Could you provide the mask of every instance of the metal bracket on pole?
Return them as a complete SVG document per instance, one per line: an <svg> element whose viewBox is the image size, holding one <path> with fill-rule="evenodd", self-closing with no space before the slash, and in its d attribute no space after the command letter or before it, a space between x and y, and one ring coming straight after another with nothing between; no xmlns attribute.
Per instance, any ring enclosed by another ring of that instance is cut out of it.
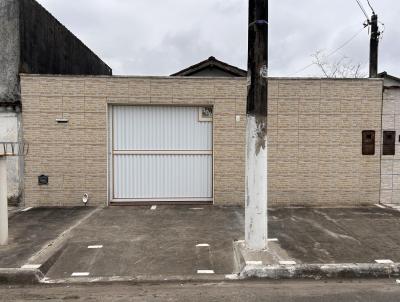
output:
<svg viewBox="0 0 400 302"><path fill-rule="evenodd" d="M256 25L267 25L268 27L269 23L267 20L257 20L255 21L250 23L249 26L250 27Z"/></svg>
<svg viewBox="0 0 400 302"><path fill-rule="evenodd" d="M6 156L0 156L0 246L8 245L8 215L7 194L7 175Z"/></svg>

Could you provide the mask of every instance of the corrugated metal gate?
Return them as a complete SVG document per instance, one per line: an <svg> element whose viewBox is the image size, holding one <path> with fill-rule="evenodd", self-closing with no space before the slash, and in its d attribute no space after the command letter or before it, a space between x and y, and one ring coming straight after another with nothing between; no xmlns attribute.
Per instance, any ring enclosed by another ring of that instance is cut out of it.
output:
<svg viewBox="0 0 400 302"><path fill-rule="evenodd" d="M172 202L213 202L213 155L212 122L201 118L201 109L197 107L146 106L112 106L112 137L111 186L112 202L155 202L159 201Z"/></svg>

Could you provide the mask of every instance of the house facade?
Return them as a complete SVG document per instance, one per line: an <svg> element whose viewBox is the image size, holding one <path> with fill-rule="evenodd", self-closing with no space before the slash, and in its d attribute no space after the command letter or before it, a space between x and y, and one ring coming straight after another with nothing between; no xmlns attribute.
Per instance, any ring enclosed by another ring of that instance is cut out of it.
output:
<svg viewBox="0 0 400 302"><path fill-rule="evenodd" d="M243 205L245 197L246 78L241 77L131 77L92 76L46 76L21 74L22 99L24 110L22 115L23 139L30 144L29 153L25 158L24 179L24 206L81 206L83 194L89 194L89 204L97 206L127 204L132 205L160 203L234 205ZM379 202L381 186L381 148L383 79L301 79L271 78L269 82L268 145L268 197L270 206L342 206L371 205Z"/></svg>

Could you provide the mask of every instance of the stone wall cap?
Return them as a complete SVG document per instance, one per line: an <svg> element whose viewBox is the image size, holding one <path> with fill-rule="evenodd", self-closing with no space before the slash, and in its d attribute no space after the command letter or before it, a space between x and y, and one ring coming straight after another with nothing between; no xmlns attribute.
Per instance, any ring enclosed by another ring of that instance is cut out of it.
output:
<svg viewBox="0 0 400 302"><path fill-rule="evenodd" d="M108 79L160 79L177 80L186 81L209 80L237 81L243 81L246 79L242 77L193 77L171 76L151 76L129 75L114 75L110 76L104 75L74 75L34 74L29 74L21 73L20 76L24 78L30 78L28 77L37 78L74 78L95 79L99 79L103 78ZM362 82L366 81L373 82L383 82L383 78L334 78L312 77L269 77L268 80L280 80L284 81L288 80L293 81L339 81Z"/></svg>

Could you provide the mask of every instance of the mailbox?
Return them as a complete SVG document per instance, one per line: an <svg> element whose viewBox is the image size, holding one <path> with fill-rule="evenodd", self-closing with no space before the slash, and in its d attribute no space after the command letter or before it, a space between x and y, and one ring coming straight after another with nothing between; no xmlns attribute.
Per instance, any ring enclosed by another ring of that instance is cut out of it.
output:
<svg viewBox="0 0 400 302"><path fill-rule="evenodd" d="M385 155L395 155L395 148L396 132L394 131L383 131L383 141L382 154Z"/></svg>
<svg viewBox="0 0 400 302"><path fill-rule="evenodd" d="M49 177L45 175L42 175L38 176L38 184L41 185L48 185L49 181L49 179L48 181Z"/></svg>
<svg viewBox="0 0 400 302"><path fill-rule="evenodd" d="M364 130L366 131L362 131L362 155L374 155L375 153L375 131L373 130Z"/></svg>

